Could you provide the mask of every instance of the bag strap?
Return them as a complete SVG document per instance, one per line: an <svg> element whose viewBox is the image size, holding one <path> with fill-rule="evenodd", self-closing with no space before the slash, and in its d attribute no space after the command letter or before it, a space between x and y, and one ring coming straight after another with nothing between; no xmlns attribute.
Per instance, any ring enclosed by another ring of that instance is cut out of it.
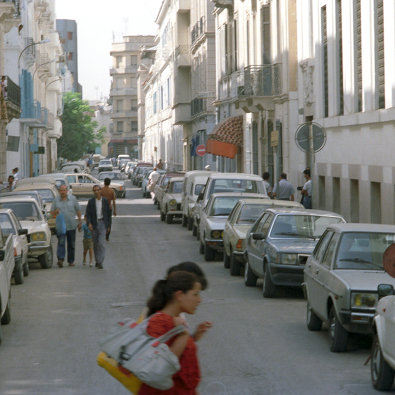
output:
<svg viewBox="0 0 395 395"><path fill-rule="evenodd" d="M160 343L165 343L175 336L185 331L185 326L181 325L179 325L173 328L169 331L158 338L157 337L157 341L162 342Z"/></svg>

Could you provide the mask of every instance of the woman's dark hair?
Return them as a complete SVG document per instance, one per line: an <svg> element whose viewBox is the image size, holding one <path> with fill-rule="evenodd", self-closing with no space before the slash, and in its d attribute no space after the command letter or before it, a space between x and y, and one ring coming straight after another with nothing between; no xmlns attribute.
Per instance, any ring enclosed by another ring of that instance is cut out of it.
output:
<svg viewBox="0 0 395 395"><path fill-rule="evenodd" d="M200 283L199 278L194 274L190 272L182 271L176 271L168 275L166 279L157 281L152 290L152 295L147 303L148 311L148 317L165 307L167 303L171 301L173 297L175 292L180 291L185 293L193 289L196 283Z"/></svg>
<svg viewBox="0 0 395 395"><path fill-rule="evenodd" d="M201 289L204 290L208 287L208 282L206 277L204 273L200 267L195 263L190 261L186 261L170 267L167 272L167 276L177 271L184 271L192 273L196 275L201 285Z"/></svg>

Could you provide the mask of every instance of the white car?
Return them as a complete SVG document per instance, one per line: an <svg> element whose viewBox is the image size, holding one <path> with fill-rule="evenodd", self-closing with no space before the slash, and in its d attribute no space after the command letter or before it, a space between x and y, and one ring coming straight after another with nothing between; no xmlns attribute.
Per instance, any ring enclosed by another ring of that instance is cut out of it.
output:
<svg viewBox="0 0 395 395"><path fill-rule="evenodd" d="M390 390L393 386L395 371L395 298L393 286L388 284L379 284L378 291L379 296L391 294L391 296L386 296L379 300L376 310L376 314L374 319L373 328L375 334L372 347L371 362L371 377L373 386L378 390Z"/></svg>
<svg viewBox="0 0 395 395"><path fill-rule="evenodd" d="M161 220L169 224L173 223L173 218L177 217L181 218L182 215L181 206L182 190L184 181L183 177L172 177L169 182L164 193L160 206Z"/></svg>
<svg viewBox="0 0 395 395"><path fill-rule="evenodd" d="M17 217L16 217L12 209L0 209L0 228L5 236L12 235L15 261L13 273L15 284L22 284L24 281L24 276L28 274L29 270L28 263L28 252L27 229L23 229Z"/></svg>
<svg viewBox="0 0 395 395"><path fill-rule="evenodd" d="M1 325L5 325L10 323L11 319L10 303L11 291L11 279L15 263L14 257L14 253L12 235L4 236L0 228L0 320L1 323L0 328L0 342L1 344L2 336Z"/></svg>
<svg viewBox="0 0 395 395"><path fill-rule="evenodd" d="M28 230L28 257L33 258L38 260L42 268L45 269L52 267L53 263L53 252L51 242L51 231L47 222L35 199L31 198L17 197L11 198L0 198L0 208L8 208L12 209L19 220L23 228Z"/></svg>

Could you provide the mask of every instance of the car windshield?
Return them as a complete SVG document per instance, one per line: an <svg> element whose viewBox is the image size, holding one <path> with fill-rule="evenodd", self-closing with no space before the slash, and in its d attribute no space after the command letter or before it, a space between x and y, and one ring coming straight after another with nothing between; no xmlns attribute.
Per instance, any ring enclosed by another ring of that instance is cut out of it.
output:
<svg viewBox="0 0 395 395"><path fill-rule="evenodd" d="M383 265L383 255L385 251L391 244L395 243L395 234L391 233L356 232L355 232L352 232L343 234L340 240L335 263L335 268L345 270L384 270Z"/></svg>
<svg viewBox="0 0 395 395"><path fill-rule="evenodd" d="M0 202L0 208L8 208L12 209L19 220L43 220L41 213L37 209L36 205L31 202Z"/></svg>
<svg viewBox="0 0 395 395"><path fill-rule="evenodd" d="M101 180L104 180L106 178L110 178L112 180L122 180L122 176L121 173L114 173L108 172L110 173L101 172L98 177L100 181Z"/></svg>
<svg viewBox="0 0 395 395"><path fill-rule="evenodd" d="M250 224L255 222L266 208L269 206L267 205L249 204L245 204L242 208L238 219L237 224Z"/></svg>
<svg viewBox="0 0 395 395"><path fill-rule="evenodd" d="M4 213L0 213L0 227L3 233L3 235L7 236L10 234L16 235L16 230L13 225L8 215Z"/></svg>
<svg viewBox="0 0 395 395"><path fill-rule="evenodd" d="M313 215L296 215L278 215L276 218L271 230L270 237L281 238L294 237L318 239L329 225L343 222L342 217L336 217Z"/></svg>
<svg viewBox="0 0 395 395"><path fill-rule="evenodd" d="M183 188L183 181L175 181L170 183L168 191L170 193L181 193Z"/></svg>
<svg viewBox="0 0 395 395"><path fill-rule="evenodd" d="M112 162L109 160L102 160L99 162L99 166L112 166Z"/></svg>
<svg viewBox="0 0 395 395"><path fill-rule="evenodd" d="M53 201L55 197L53 193L50 189L37 189L37 193L38 192L45 203Z"/></svg>
<svg viewBox="0 0 395 395"><path fill-rule="evenodd" d="M237 202L239 201L240 197L217 197L212 204L209 215L212 216L228 216L233 209Z"/></svg>
<svg viewBox="0 0 395 395"><path fill-rule="evenodd" d="M196 184L194 190L194 195L198 196L200 194L204 187L204 184Z"/></svg>
<svg viewBox="0 0 395 395"><path fill-rule="evenodd" d="M254 180L236 179L214 179L210 186L210 195L213 193L230 192L234 192L257 193L262 193L264 188L259 188L258 181Z"/></svg>

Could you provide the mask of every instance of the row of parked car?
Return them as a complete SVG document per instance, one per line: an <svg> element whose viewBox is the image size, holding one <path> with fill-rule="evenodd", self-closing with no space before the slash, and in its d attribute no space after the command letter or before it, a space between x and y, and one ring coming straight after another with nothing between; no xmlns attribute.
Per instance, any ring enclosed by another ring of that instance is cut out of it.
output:
<svg viewBox="0 0 395 395"><path fill-rule="evenodd" d="M374 336L371 359L371 377L375 389L391 389L393 384L395 365L395 298L394 293L395 279L384 270L382 257L395 249L395 225L387 225L346 223L345 219L337 213L319 210L306 210L300 203L271 199L267 196L263 181L259 176L233 173L218 173L206 171L192 171L185 173L165 173L161 175L154 189L154 202L160 210L162 220L170 224L177 218L181 219L181 224L191 230L199 242L199 250L207 261L223 259L224 266L233 276L242 275L245 286L256 286L258 279L262 279L262 293L265 298L275 297L278 287L302 287L306 298L306 325L309 331L320 331L324 323L328 326L331 352L346 352L350 333L370 334ZM148 169L143 177L148 177L152 169ZM395 266L395 252L391 256ZM147 195L143 189L143 197Z"/></svg>

